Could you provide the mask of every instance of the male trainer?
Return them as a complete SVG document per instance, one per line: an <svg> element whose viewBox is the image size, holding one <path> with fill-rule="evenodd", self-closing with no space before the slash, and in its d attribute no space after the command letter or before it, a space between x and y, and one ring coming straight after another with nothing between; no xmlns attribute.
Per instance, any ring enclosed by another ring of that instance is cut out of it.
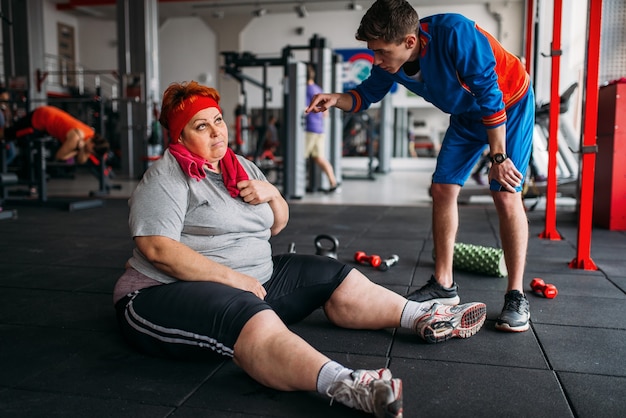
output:
<svg viewBox="0 0 626 418"><path fill-rule="evenodd" d="M323 112L333 106L349 112L361 111L383 98L395 83L401 84L450 115L450 123L443 140L432 179L433 218L433 235L436 257L434 274L422 288L408 295L409 299L419 301L434 300L447 304L459 304L458 288L453 279L453 251L459 221L457 199L460 191L484 149L488 147L491 160L489 175L490 188L499 219L500 234L508 272L508 283L504 306L496 324L498 330L520 332L529 329L529 305L523 290L523 278L528 240L528 223L521 195L522 186L531 151L534 120L534 97L529 77L518 58L503 48L495 38L472 21L459 14L440 14L419 19L416 11L407 0L377 0L363 16L356 35L375 55L370 76L354 89L344 93L318 94L310 102L307 112Z"/></svg>

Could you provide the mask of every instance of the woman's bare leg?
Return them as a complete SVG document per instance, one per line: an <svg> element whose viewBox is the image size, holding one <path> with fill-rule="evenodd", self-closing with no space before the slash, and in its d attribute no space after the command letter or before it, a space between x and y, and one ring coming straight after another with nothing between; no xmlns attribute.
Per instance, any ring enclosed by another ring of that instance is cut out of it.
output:
<svg viewBox="0 0 626 418"><path fill-rule="evenodd" d="M319 371L330 359L315 349L300 337L289 330L276 314L271 310L264 310L254 315L243 328L234 348L234 362L254 379L264 385L278 390L289 391L299 390L308 391L315 391Z"/></svg>
<svg viewBox="0 0 626 418"><path fill-rule="evenodd" d="M335 291L324 307L327 317L335 324L342 327L357 329L372 329L395 328L399 327L402 312L407 301L403 296L372 282L357 269L353 269L346 277L342 283Z"/></svg>

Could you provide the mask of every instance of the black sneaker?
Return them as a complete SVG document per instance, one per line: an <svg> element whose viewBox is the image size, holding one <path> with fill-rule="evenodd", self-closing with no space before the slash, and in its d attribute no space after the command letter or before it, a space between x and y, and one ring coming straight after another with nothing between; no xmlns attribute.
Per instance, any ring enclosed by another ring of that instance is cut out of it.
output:
<svg viewBox="0 0 626 418"><path fill-rule="evenodd" d="M407 299L418 302L428 302L439 303L445 305L457 305L460 301L458 294L458 287L455 282L451 288L445 288L439 284L432 275L426 285L406 296Z"/></svg>
<svg viewBox="0 0 626 418"><path fill-rule="evenodd" d="M522 332L529 329L529 322L530 316L529 307L529 303L525 295L516 290L511 290L505 294L505 303L501 313L497 320L495 327L499 330L513 332Z"/></svg>

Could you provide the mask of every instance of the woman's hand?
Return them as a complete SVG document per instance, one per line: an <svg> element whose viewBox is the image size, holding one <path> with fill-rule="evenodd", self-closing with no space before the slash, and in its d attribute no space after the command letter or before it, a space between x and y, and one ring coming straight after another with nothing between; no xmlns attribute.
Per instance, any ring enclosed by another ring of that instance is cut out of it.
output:
<svg viewBox="0 0 626 418"><path fill-rule="evenodd" d="M242 274L237 274L237 277L233 277L229 285L232 287L251 292L261 299L264 299L266 295L266 290L259 281L252 277Z"/></svg>
<svg viewBox="0 0 626 418"><path fill-rule="evenodd" d="M236 184L240 192L240 196L245 202L253 205L257 205L263 203L267 203L278 197L282 198L279 191L275 186L268 182L260 180L243 180Z"/></svg>
<svg viewBox="0 0 626 418"><path fill-rule="evenodd" d="M287 203L276 187L267 181L259 180L244 180L236 184L240 192L240 196L245 202L253 205L257 205L263 203L268 203L270 206L274 215L274 223L270 229L271 235L277 235L286 226L289 219L289 208Z"/></svg>

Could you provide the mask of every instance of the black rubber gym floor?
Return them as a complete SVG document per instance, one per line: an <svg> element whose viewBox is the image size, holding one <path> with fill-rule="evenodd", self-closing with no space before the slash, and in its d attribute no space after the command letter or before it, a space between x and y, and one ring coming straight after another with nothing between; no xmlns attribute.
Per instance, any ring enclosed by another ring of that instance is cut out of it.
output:
<svg viewBox="0 0 626 418"><path fill-rule="evenodd" d="M107 199L102 207L71 212L51 207L18 207L18 219L0 221L0 415L6 417L355 417L364 415L310 393L284 393L265 388L249 378L229 360L217 363L170 361L142 356L128 348L117 333L111 290L134 246L128 234L126 199ZM507 280L456 271L462 302L483 301L488 305L488 321L475 337L430 346L405 330L361 331L338 329L328 323L320 310L292 329L329 356L353 368L390 367L395 376L403 379L405 417L625 417L626 409L626 233L599 229L593 231L592 258L600 270L588 271L569 268L568 263L575 257L577 233L575 212L558 212L557 227L564 240L545 240L537 237L544 228L544 212L529 212L531 233L526 276L527 287L534 276L556 285L560 294L551 300L527 292L531 307L532 330L514 335L495 331L494 321L501 309ZM314 238L320 234L331 234L339 239L338 258L350 263L356 250L381 255L399 254L400 262L386 272L359 266L371 279L402 294L425 283L433 270L430 207L317 205L296 203L291 205L291 222L285 231L273 239L274 252L285 252L293 241L297 252L315 253ZM458 241L499 247L497 216L491 205L462 205Z"/></svg>

